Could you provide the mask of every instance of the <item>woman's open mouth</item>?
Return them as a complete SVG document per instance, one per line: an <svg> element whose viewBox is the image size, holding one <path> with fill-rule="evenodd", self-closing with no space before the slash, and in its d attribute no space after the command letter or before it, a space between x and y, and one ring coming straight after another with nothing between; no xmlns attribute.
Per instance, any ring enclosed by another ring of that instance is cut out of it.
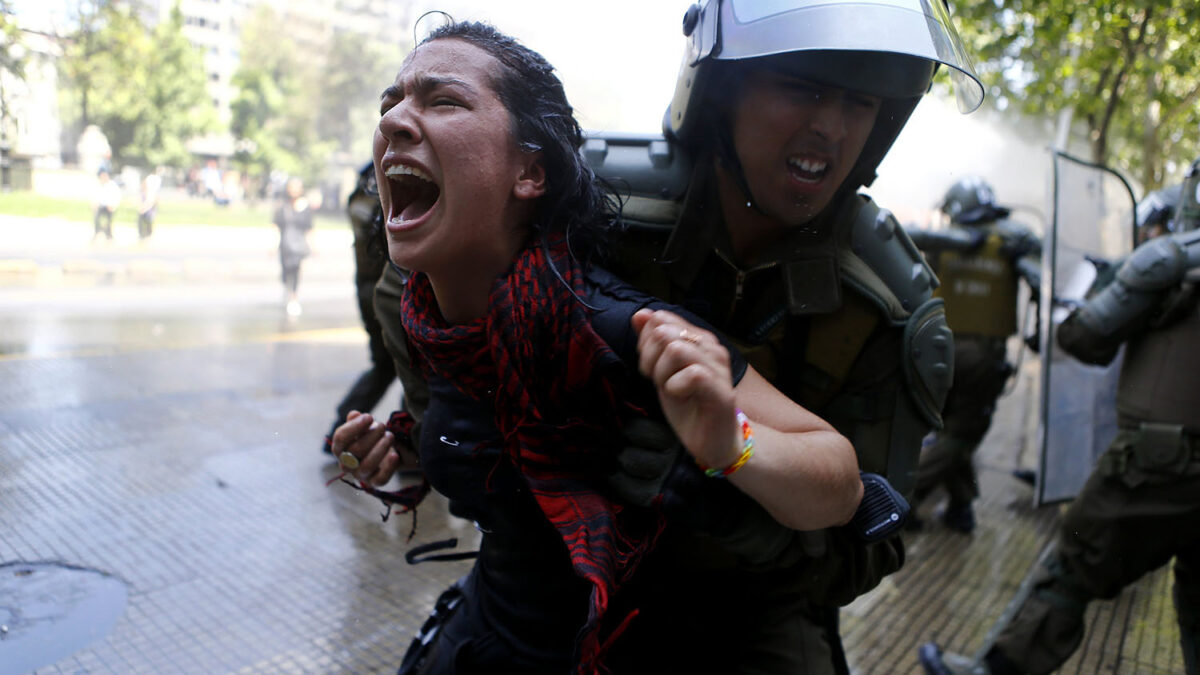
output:
<svg viewBox="0 0 1200 675"><path fill-rule="evenodd" d="M419 168L407 165L399 164L388 167L385 171L389 190L391 207L387 217L387 224L402 227L414 224L430 212L440 197L440 188L429 175Z"/></svg>

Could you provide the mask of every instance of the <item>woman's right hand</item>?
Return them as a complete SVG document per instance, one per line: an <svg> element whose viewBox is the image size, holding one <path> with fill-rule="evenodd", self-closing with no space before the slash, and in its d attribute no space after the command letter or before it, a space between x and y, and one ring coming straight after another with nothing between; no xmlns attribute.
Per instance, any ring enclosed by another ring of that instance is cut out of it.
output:
<svg viewBox="0 0 1200 675"><path fill-rule="evenodd" d="M347 421L337 427L331 438L331 448L333 456L339 460L345 470L361 480L375 486L381 486L388 482L400 465L400 455L393 446L394 438L392 433L388 431L385 424L374 419L370 414L357 411L350 411L347 416ZM357 467L350 469L341 459L341 454L349 452L358 462Z"/></svg>

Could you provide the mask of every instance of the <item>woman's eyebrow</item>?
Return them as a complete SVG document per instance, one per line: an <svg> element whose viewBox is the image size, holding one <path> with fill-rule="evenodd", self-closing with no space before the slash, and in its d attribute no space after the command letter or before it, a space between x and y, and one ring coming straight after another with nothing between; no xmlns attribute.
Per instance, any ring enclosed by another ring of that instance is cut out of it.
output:
<svg viewBox="0 0 1200 675"><path fill-rule="evenodd" d="M476 93L475 88L465 81L457 78L429 75L418 75L413 79L412 88L415 94L422 95L443 86L455 86L465 89L470 93ZM404 98L404 88L395 84L386 88L381 95L381 99L391 98L400 99Z"/></svg>

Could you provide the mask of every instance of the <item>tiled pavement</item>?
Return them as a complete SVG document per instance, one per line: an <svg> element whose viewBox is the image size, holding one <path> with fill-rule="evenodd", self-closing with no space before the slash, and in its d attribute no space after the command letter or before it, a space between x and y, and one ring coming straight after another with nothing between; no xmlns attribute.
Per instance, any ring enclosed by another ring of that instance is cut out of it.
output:
<svg viewBox="0 0 1200 675"><path fill-rule="evenodd" d="M402 559L411 522L406 515L381 523L378 503L339 484L324 486L334 467L316 451L337 399L366 363L366 349L352 309L327 312L327 321L311 330L267 331L256 338L209 344L202 340L75 352L0 355L0 563L55 561L101 570L125 583L129 602L112 630L74 653L59 655L37 673L391 673L439 591L466 570L469 562L408 565ZM909 559L905 568L842 612L849 659L856 673L917 673L916 647L931 638L952 650L970 653L979 643L1052 533L1057 508L1032 509L1029 488L1008 477L1012 467L1033 462L1034 409L1029 394L1037 363L1027 361L1015 392L1002 400L994 428L981 451L980 526L972 538L950 533L934 525L909 537ZM1108 602L1093 603L1084 644L1063 673L1182 673L1168 574L1160 570ZM414 544L457 535L468 548L476 536L471 526L449 517L436 497L421 507ZM5 675L5 634L0 630L0 674Z"/></svg>

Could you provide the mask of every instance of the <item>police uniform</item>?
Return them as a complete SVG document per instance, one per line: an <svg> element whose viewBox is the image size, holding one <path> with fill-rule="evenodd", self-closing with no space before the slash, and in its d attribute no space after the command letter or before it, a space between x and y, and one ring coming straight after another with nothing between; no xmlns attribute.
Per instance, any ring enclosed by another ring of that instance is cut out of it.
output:
<svg viewBox="0 0 1200 675"><path fill-rule="evenodd" d="M377 317L374 301L375 286L379 281L388 260L386 245L382 238L380 205L374 185L374 165L369 163L359 171L359 180L347 203L347 209L354 236L356 296L363 326L367 333L371 366L359 376L338 404L333 424L328 437L332 437L333 430L343 423L351 409L369 413L374 409L396 378L396 369L384 340L383 327Z"/></svg>
<svg viewBox="0 0 1200 675"><path fill-rule="evenodd" d="M997 400L1013 370L1006 359L1007 339L1018 332L1017 309L1018 279L1024 279L1036 295L1040 282L1036 259L1040 253L1040 242L1026 227L1007 218L1009 210L996 205L991 187L979 178L969 177L959 181L949 189L940 209L950 217L953 227L947 231L910 231L918 247L923 250L942 283L934 293L945 301L947 321L955 337L954 378L943 412L944 427L921 455L914 495L917 503L923 500L939 486L948 494L948 504L941 518L949 527L970 533L975 525L971 504L979 493L973 460L975 452L991 424Z"/></svg>
<svg viewBox="0 0 1200 675"><path fill-rule="evenodd" d="M1195 378L1200 369L1200 231L1194 228L1200 220L1200 160L1192 166L1175 222L1177 232L1143 243L1120 265L1114 277L1068 317L1057 330L1058 344L1081 361L1101 365L1111 362L1122 345L1126 346L1116 394L1119 430L1082 489L1063 516L1053 549L1037 568L1030 593L979 664L923 646L922 661L930 673L1049 673L1060 667L1082 643L1085 610L1090 600L1114 598L1124 587L1174 559L1174 598L1186 671L1190 675L1200 673L1200 459L1200 389Z"/></svg>
<svg viewBox="0 0 1200 675"><path fill-rule="evenodd" d="M685 211L671 235L640 228L628 234L610 265L616 273L644 290L686 308L715 325L774 386L827 421L853 442L863 470L896 477L899 484L914 470L921 439L937 422L939 385L912 374L912 353L924 350L943 375L942 394L948 387L952 343L938 300L931 297L933 278L895 221L866 197L851 194L815 224L816 235L801 231L780 245L780 258L746 270L732 262L723 242L723 227L703 178L696 176L691 193L702 201ZM625 650L661 649L660 654L680 654L704 627L688 622L715 614L739 618L739 651L704 652L708 664L737 673L845 673L836 609L870 590L904 563L904 549L899 537L864 544L849 527L797 533L751 511L732 523L726 519L711 528L699 523L696 537L669 531L659 553L646 564L664 569L657 592L675 607L701 603L668 625L654 622L657 595L639 608L655 635L647 644L640 643L637 624L614 652L615 663L623 663ZM890 288L855 249L872 258L877 254L914 274ZM687 589L731 587L740 590L716 611L713 598ZM867 247L887 241L878 234L879 227L891 232L891 246ZM666 668L681 666L678 660L649 665Z"/></svg>
<svg viewBox="0 0 1200 675"><path fill-rule="evenodd" d="M953 340L939 299L932 296L937 280L895 218L857 190L873 181L876 168L923 95L937 64L947 65L971 110L983 97L969 65L937 45L958 43L941 3L756 3L711 2L695 4L683 19L689 46L661 139L593 137L584 152L601 177L629 190L623 214L630 227L609 265L629 282L700 315L737 345L749 363L788 396L826 420L854 444L862 470L885 475L900 492L912 491L921 438L938 425L953 369ZM659 554L674 555L672 584L735 585L741 600L724 611L737 626L740 658L704 672L773 673L848 673L838 631L837 608L870 590L904 563L900 537L866 544L848 527L800 533L750 514L734 523L696 524L697 536L675 535ZM723 109L729 81L748 60L786 55L789 78L880 97L880 110L864 149L831 203L799 227L781 227L770 256L750 266L735 257L714 182L717 162L739 182L747 208L759 208L739 164ZM682 612L684 626L657 627L664 654L706 628L686 623L692 612ZM897 38L885 51L861 27L878 19L890 24ZM681 591L676 603L698 602ZM711 615L701 602L694 615ZM929 43L931 26L940 38ZM640 162L631 147L644 149Z"/></svg>

